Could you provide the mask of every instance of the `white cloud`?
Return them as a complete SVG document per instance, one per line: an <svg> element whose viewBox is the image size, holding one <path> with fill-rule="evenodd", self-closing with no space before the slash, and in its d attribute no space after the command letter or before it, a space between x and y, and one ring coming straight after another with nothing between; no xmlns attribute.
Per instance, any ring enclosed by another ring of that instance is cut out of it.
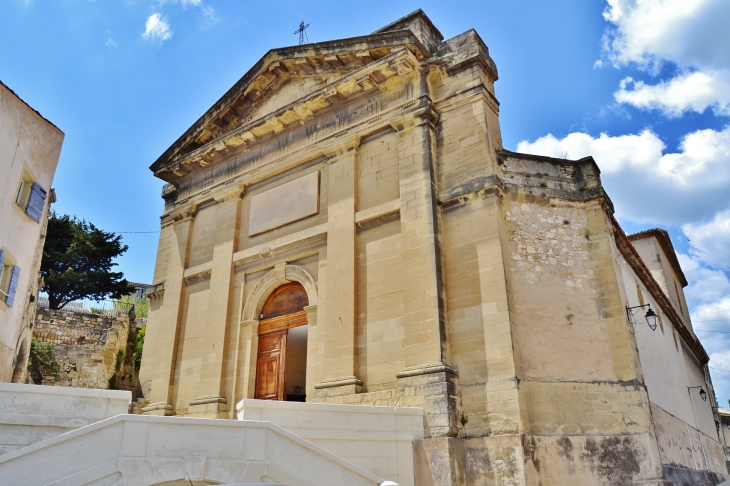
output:
<svg viewBox="0 0 730 486"><path fill-rule="evenodd" d="M725 26L730 15L730 2L726 0L608 0L608 6L604 12L604 18L613 25L604 36L604 59L596 64L606 61L617 67L633 64L655 75L664 62L674 63L679 69L672 79L654 84L625 78L614 96L621 103L629 104L641 109L655 109L663 111L665 115L677 117L686 111L702 112L710 106L719 115L730 115L730 30Z"/></svg>
<svg viewBox="0 0 730 486"><path fill-rule="evenodd" d="M203 5L202 10L203 14L207 16L211 21L215 21L219 18L215 15L215 9L211 6L207 5Z"/></svg>
<svg viewBox="0 0 730 486"><path fill-rule="evenodd" d="M700 218L710 218L717 212L727 208L730 203L730 126L720 131L710 129L697 131L686 135L677 153L662 153L666 146L655 133L647 129L636 135L611 136L604 133L597 137L582 133L572 133L561 139L549 134L532 142L523 141L518 144L516 151L556 157L566 154L570 160L592 155L601 169L603 183L615 204L618 215L638 222L649 222L661 224L684 224L693 222Z"/></svg>
<svg viewBox="0 0 730 486"><path fill-rule="evenodd" d="M143 33L143 37L162 41L170 39L172 37L173 33L168 24L165 18L164 18L158 13L154 13L148 17L145 27L145 32Z"/></svg>
<svg viewBox="0 0 730 486"><path fill-rule="evenodd" d="M613 137L603 133L596 139L586 133L574 132L559 140L551 134L542 137L533 142L521 141L516 148L518 152L557 157L564 155L572 159L576 159L591 155L595 155L603 172L616 172L627 166L649 166L655 163L661 156L664 144L651 130L645 130L637 135L625 135Z"/></svg>
<svg viewBox="0 0 730 486"><path fill-rule="evenodd" d="M205 4L202 0L158 0L158 4L162 6L166 4L178 4L182 6L183 10L185 10L189 7L199 7L202 13L211 23L219 20L215 14L215 9L210 5Z"/></svg>
<svg viewBox="0 0 730 486"><path fill-rule="evenodd" d="M685 254L677 253L678 259L689 284L684 290L688 301L693 308L700 314L718 311L713 307L707 306L715 306L724 299L730 296L730 280L726 274L721 270L708 268L700 259L697 255L690 256ZM730 313L730 304L727 311ZM692 248L691 252L695 252Z"/></svg>
<svg viewBox="0 0 730 486"><path fill-rule="evenodd" d="M604 48L607 59L617 67L631 63L635 63L650 68L665 60L673 62L682 68L694 67L703 68L723 66L730 66L730 30L726 26L730 13L730 3L726 0L608 0L608 6L604 12L604 18L615 26L604 36Z"/></svg>
<svg viewBox="0 0 730 486"><path fill-rule="evenodd" d="M730 320L730 280L723 271L709 268L697 257L678 253L678 258L689 283L685 289L685 293L690 307L693 327L697 336L701 341L710 356L710 369L714 387L722 407L726 404L730 394L730 373L723 370L730 370L730 334L725 333L729 330Z"/></svg>
<svg viewBox="0 0 730 486"><path fill-rule="evenodd" d="M713 219L707 222L699 224L686 224L681 228L690 240L692 254L712 266L730 270L730 210L725 210L715 215Z"/></svg>
<svg viewBox="0 0 730 486"><path fill-rule="evenodd" d="M189 6L199 6L202 4L202 0L160 0L159 3L161 5L167 3L180 3L185 9Z"/></svg>
<svg viewBox="0 0 730 486"><path fill-rule="evenodd" d="M693 111L699 113L710 107L719 115L730 115L730 71L723 70L703 72L684 72L667 81L652 85L627 77L621 81L619 90L613 94L618 103L625 103L641 109L657 109L672 117L679 117L686 111Z"/></svg>

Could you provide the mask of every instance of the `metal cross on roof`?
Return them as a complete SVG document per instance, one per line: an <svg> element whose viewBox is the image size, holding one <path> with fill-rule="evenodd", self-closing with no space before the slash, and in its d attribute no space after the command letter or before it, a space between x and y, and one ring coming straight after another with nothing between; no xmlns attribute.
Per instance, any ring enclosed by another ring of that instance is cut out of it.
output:
<svg viewBox="0 0 730 486"><path fill-rule="evenodd" d="M294 35L299 34L299 45L303 45L304 43L305 30L308 28L310 24L305 24L303 20L300 24L299 28L292 34ZM308 41L308 36L307 38L307 43Z"/></svg>

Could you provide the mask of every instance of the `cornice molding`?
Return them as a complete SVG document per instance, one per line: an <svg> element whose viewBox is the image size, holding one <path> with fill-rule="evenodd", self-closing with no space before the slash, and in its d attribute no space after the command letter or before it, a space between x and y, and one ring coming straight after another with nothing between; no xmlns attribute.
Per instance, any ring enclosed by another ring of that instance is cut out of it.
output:
<svg viewBox="0 0 730 486"><path fill-rule="evenodd" d="M269 135L284 131L287 126L295 122L303 122L312 118L320 111L345 101L352 96L384 88L387 80L395 76L404 76L415 72L419 60L408 49L403 48L392 53L355 71L316 91L242 127L233 130L178 158L170 154L166 163L156 162L152 167L156 175L166 180L175 180L194 170L189 167L196 166L203 167L212 163L217 159L228 155L234 151L248 151ZM175 174L172 178L168 173Z"/></svg>

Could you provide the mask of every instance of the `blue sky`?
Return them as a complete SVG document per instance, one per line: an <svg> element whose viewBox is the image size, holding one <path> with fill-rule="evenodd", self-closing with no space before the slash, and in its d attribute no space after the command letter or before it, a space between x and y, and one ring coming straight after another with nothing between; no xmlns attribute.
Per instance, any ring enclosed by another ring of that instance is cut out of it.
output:
<svg viewBox="0 0 730 486"><path fill-rule="evenodd" d="M730 331L730 33L723 24L730 16L728 0L521 0L368 2L366 6L343 2L168 0L2 0L0 7L0 79L65 132L66 137L54 185L58 195L55 211L79 216L104 229L123 233L130 250L118 263L130 281L151 281L162 205L161 186L147 167L269 49L297 43L293 33L301 20L311 23L307 37L314 42L366 34L416 9L423 8L447 39L474 27L487 44L501 74L496 86L505 149L575 158L593 154L603 171L603 179L627 233L655 226L669 229L691 286L686 289L698 334L711 355L713 380L723 405L730 397L730 334L705 331Z"/></svg>

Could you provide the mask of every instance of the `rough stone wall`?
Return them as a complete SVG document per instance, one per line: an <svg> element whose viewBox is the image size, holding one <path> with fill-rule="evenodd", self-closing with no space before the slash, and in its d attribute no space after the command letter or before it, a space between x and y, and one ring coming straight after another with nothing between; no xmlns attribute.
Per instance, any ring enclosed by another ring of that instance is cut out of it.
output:
<svg viewBox="0 0 730 486"><path fill-rule="evenodd" d="M651 406L653 422L656 432L662 464L676 468L693 469L705 469L713 471L725 471L725 461L722 447L716 438L709 437L690 425L667 412L660 407L652 403Z"/></svg>
<svg viewBox="0 0 730 486"><path fill-rule="evenodd" d="M661 475L661 467L656 456L652 454L653 438L647 433L639 435L589 436L552 436L506 435L490 437L459 439L448 438L426 439L414 442L414 456L416 475L415 484L431 486L442 485L496 486L539 485L623 486L637 484L657 485L666 486L662 481L651 481Z"/></svg>
<svg viewBox="0 0 730 486"><path fill-rule="evenodd" d="M43 342L55 343L55 356L61 367L57 378L48 373L43 373L42 385L47 385L105 389L109 389L109 380L116 372L115 368L120 349L126 356L129 333L130 320L126 316L115 319L71 312L43 309L38 309L34 329L34 338Z"/></svg>

